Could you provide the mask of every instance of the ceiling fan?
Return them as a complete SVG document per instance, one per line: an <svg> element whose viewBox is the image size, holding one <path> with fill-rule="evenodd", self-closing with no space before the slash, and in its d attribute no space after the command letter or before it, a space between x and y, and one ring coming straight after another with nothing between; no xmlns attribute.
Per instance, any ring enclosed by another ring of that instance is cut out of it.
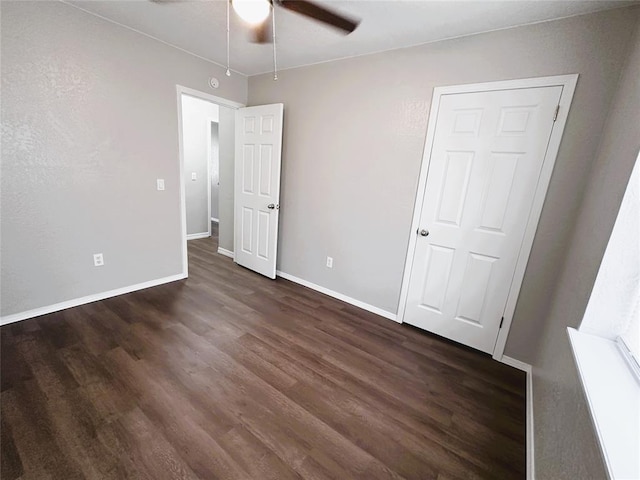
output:
<svg viewBox="0 0 640 480"><path fill-rule="evenodd" d="M347 35L353 32L358 26L360 21L335 12L313 1L305 0L227 0L227 64L226 75L230 77L230 4L241 19L252 27L252 39L255 44L273 43L274 75L274 80L277 80L277 66L275 32L275 16L276 7L285 9L332 27ZM189 0L148 0L157 4L180 3Z"/></svg>
<svg viewBox="0 0 640 480"><path fill-rule="evenodd" d="M226 75L230 77L229 30L229 4L231 4L239 17L253 27L253 42L258 43L273 43L274 80L278 80L277 71L276 34L275 8L276 6L289 10L340 30L346 34L352 33L358 26L360 20L355 20L334 12L314 2L307 0L228 0L227 7L227 68Z"/></svg>
<svg viewBox="0 0 640 480"><path fill-rule="evenodd" d="M268 43L272 41L271 29L273 24L268 17L273 17L275 7L283 8L291 11L339 30L346 34L353 32L360 22L330 10L314 2L306 0L230 0L236 13L244 20L253 27L252 33L254 43Z"/></svg>

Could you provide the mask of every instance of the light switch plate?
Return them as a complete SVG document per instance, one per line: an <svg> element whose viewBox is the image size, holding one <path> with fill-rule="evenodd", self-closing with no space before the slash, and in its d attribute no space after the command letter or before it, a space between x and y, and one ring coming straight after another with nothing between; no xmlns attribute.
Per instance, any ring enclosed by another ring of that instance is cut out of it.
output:
<svg viewBox="0 0 640 480"><path fill-rule="evenodd" d="M165 190L165 184L164 179L157 179L157 189L158 191L162 191Z"/></svg>

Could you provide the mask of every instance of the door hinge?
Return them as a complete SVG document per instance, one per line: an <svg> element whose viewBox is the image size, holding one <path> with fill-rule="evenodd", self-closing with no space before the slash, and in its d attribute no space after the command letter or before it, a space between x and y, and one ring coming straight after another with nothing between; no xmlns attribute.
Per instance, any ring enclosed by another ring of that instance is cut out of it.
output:
<svg viewBox="0 0 640 480"><path fill-rule="evenodd" d="M560 107L560 105L556 105L558 106L556 107L553 119L553 121L554 123L557 119L559 113Z"/></svg>
<svg viewBox="0 0 640 480"><path fill-rule="evenodd" d="M502 317L500 322L499 329L501 329L503 324L504 318L505 317Z"/></svg>

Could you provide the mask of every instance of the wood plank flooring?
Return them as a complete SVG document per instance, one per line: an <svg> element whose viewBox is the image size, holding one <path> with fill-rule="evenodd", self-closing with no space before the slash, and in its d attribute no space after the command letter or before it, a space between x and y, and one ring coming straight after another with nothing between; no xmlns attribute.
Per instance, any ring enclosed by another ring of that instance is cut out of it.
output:
<svg viewBox="0 0 640 480"><path fill-rule="evenodd" d="M1 479L31 479L393 479L525 479L525 374L496 362L489 357L408 326L400 325L287 281L271 281L235 265L231 259L216 254L216 238L189 242L189 279L1 327Z"/></svg>

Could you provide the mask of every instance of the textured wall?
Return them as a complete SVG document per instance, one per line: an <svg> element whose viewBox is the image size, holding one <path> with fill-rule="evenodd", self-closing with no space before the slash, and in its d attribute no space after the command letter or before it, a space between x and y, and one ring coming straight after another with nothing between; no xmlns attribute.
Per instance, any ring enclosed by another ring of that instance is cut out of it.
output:
<svg viewBox="0 0 640 480"><path fill-rule="evenodd" d="M176 83L208 92L208 77L215 74L222 82L216 95L246 103L247 79L237 75L227 79L222 68L59 2L2 2L1 28L2 81L1 246L2 316L181 273L180 212ZM106 266L93 268L92 253L103 252ZM156 178L165 178L166 191L156 191Z"/></svg>
<svg viewBox="0 0 640 480"><path fill-rule="evenodd" d="M234 169L235 147L235 110L227 107L220 106L219 141L220 180L219 201L220 208L219 213L219 247L232 252L234 249Z"/></svg>
<svg viewBox="0 0 640 480"><path fill-rule="evenodd" d="M396 312L423 149L431 95L435 86L573 73L581 74L530 258L505 353L526 362L533 361L542 320L546 317L588 172L596 151L608 107L613 97L626 46L638 16L638 9L624 9L533 25L307 67L283 71L275 83L269 74L249 78L249 104L285 103L285 136L284 141L278 269L391 312ZM324 267L327 254L335 258L333 270Z"/></svg>
<svg viewBox="0 0 640 480"><path fill-rule="evenodd" d="M211 144L209 142L212 121L218 122L218 105L211 102L183 94L181 99L182 109L182 124L185 194L187 235L207 233L209 229L210 217L208 213L210 208L208 188L211 180L208 176L208 167ZM192 173L196 173L196 180L192 180Z"/></svg>
<svg viewBox="0 0 640 480"><path fill-rule="evenodd" d="M219 161L219 123L211 124L211 176L210 180L211 184L211 217L214 218L219 219L219 172L220 168Z"/></svg>
<svg viewBox="0 0 640 480"><path fill-rule="evenodd" d="M540 347L534 360L534 389L536 479L543 480L603 479L607 478L570 348L566 330L566 326L579 327L636 158L640 149L640 25L636 18L636 31L626 66L621 77L616 96L610 108L598 155L589 174L589 179L570 244L549 313L542 326Z"/></svg>

